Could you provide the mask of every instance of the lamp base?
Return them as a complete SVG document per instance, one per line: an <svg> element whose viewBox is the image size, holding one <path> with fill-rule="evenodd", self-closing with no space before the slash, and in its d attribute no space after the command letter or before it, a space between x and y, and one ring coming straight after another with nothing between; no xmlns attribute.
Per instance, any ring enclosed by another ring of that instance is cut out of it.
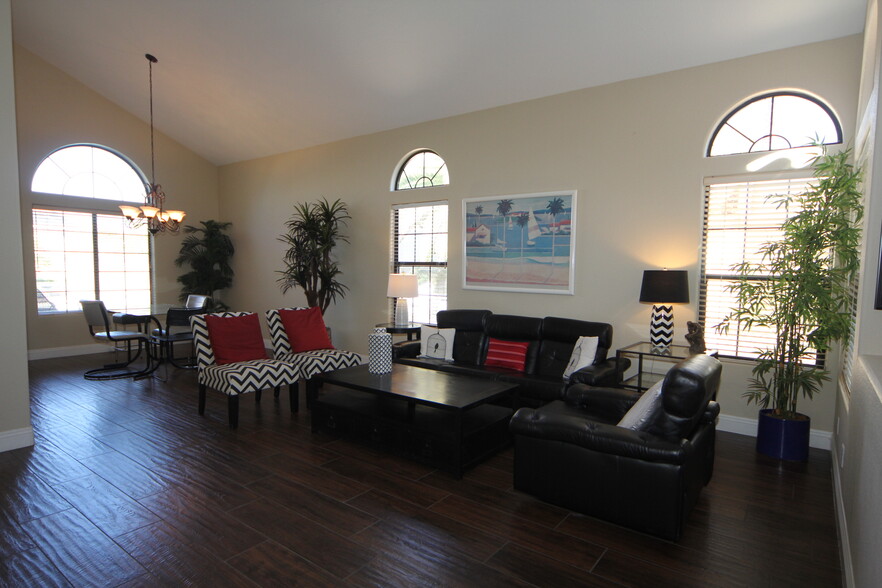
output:
<svg viewBox="0 0 882 588"><path fill-rule="evenodd" d="M653 305L650 328L650 343L654 348L665 349L669 347L672 343L673 335L673 307L670 305Z"/></svg>
<svg viewBox="0 0 882 588"><path fill-rule="evenodd" d="M409 317L408 307L406 298L398 298L396 302L395 325L405 325L410 322Z"/></svg>

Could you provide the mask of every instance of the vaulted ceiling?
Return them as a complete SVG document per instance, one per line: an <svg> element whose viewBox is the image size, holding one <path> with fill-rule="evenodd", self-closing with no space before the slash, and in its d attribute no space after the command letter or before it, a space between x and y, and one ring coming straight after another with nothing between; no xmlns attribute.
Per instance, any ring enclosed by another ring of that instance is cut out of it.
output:
<svg viewBox="0 0 882 588"><path fill-rule="evenodd" d="M142 119L148 119L146 52L160 60L153 68L156 128L218 165L284 152L420 122L574 90L862 32L866 0L163 0L13 0L13 40Z"/></svg>

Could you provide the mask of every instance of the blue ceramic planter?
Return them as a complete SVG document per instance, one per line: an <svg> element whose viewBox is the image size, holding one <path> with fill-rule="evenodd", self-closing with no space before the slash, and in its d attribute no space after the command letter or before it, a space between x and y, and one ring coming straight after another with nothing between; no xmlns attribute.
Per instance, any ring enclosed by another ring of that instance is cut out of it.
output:
<svg viewBox="0 0 882 588"><path fill-rule="evenodd" d="M811 423L809 416L799 420L784 419L774 415L772 409L762 409L759 414L756 449L760 453L778 459L790 461L806 461L808 457L809 442Z"/></svg>

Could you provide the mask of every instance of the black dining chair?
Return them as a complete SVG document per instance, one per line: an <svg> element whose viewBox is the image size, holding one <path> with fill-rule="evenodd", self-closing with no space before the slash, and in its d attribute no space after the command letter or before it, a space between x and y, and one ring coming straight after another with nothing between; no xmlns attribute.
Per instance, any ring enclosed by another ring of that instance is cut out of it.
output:
<svg viewBox="0 0 882 588"><path fill-rule="evenodd" d="M208 296L206 295L189 294L186 300L184 306L189 309L203 309L207 306Z"/></svg>
<svg viewBox="0 0 882 588"><path fill-rule="evenodd" d="M113 363L86 371L84 377L89 380L102 380L145 377L152 373L153 361L149 348L150 338L148 334L138 331L112 330L109 314L103 302L99 300L80 300L81 305L90 333L96 340L113 345L117 351L124 346L126 354L126 361ZM143 352L146 356L146 363L141 369L128 369L132 364L139 359ZM138 348L133 349L136 343Z"/></svg>
<svg viewBox="0 0 882 588"><path fill-rule="evenodd" d="M174 353L175 344L182 342L192 343L194 337L190 327L190 317L204 312L201 306L196 308L168 308L164 327L153 329L152 340L160 349L161 357L169 363L178 368L187 369L196 369L195 359L192 350L185 363L179 363Z"/></svg>

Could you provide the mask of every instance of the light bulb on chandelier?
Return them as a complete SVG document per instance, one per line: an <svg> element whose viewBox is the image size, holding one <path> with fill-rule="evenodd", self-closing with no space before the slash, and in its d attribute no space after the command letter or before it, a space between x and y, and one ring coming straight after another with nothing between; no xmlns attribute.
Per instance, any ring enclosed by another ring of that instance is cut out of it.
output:
<svg viewBox="0 0 882 588"><path fill-rule="evenodd" d="M165 196L160 184L155 183L155 162L153 104L152 64L158 61L152 54L144 54L149 63L149 87L151 162L151 182L148 187L149 191L145 198L145 204L139 207L128 205L119 205L123 214L128 220L131 227L138 227L146 223L151 235L162 231L177 232L185 215L185 211L175 210L165 210L164 206Z"/></svg>

